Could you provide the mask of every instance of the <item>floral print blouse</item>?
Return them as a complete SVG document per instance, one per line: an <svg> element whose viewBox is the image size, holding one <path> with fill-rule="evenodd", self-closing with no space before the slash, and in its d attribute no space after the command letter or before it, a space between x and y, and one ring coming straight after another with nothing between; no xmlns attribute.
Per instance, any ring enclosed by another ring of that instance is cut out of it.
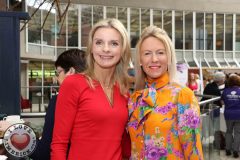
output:
<svg viewBox="0 0 240 160"><path fill-rule="evenodd" d="M146 80L146 85L145 89L134 92L131 96L128 104L130 117L129 115L128 129L131 139L131 159L134 160L203 160L202 148L200 134L200 112L198 102L192 91L188 88L175 83L169 83L169 77L167 72L159 78L155 80Z"/></svg>

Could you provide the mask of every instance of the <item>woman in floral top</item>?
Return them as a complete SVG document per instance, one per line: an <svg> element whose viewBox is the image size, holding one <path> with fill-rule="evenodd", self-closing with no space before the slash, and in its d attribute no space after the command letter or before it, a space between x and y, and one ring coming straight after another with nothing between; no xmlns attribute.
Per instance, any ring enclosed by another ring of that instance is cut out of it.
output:
<svg viewBox="0 0 240 160"><path fill-rule="evenodd" d="M143 32L137 46L137 55L135 64L136 70L136 91L131 96L129 103L129 115L130 113L128 128L132 143L131 159L136 160L203 160L203 156L200 135L200 114L198 102L196 98L191 90L176 83L176 61L174 49L170 39L165 31L154 26L149 26Z"/></svg>

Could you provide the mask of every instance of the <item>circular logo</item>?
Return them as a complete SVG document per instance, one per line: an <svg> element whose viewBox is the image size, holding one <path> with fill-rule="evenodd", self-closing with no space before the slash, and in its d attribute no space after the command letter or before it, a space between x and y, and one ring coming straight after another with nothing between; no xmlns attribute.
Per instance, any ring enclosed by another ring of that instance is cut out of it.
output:
<svg viewBox="0 0 240 160"><path fill-rule="evenodd" d="M36 136L32 128L24 124L22 124L18 123L20 124L15 124L11 126L5 131L3 139L3 143L5 148L8 153L15 157L25 157L31 154L34 150L36 146Z"/></svg>
<svg viewBox="0 0 240 160"><path fill-rule="evenodd" d="M232 91L231 94L234 95L238 92L235 91Z"/></svg>

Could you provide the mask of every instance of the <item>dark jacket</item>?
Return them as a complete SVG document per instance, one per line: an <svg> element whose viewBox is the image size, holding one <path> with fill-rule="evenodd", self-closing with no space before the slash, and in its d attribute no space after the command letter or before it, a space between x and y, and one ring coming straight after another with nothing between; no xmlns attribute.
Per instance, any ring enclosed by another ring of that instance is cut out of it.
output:
<svg viewBox="0 0 240 160"><path fill-rule="evenodd" d="M50 160L50 148L52 140L52 136L53 132L54 122L55 110L56 106L57 96L53 96L49 103L46 114L45 118L45 122L44 124L42 136L41 140L38 140L36 149L35 150L30 156L33 160Z"/></svg>
<svg viewBox="0 0 240 160"><path fill-rule="evenodd" d="M203 95L208 95L217 96L221 96L221 91L218 87L218 85L214 82L207 84L205 88L204 87ZM213 116L216 117L220 116L220 109L215 109L213 113ZM218 101L213 102L215 105L216 103L216 105L221 107L222 106L221 101L222 100L218 100ZM203 101L209 99L211 98L208 98L204 97L200 100Z"/></svg>

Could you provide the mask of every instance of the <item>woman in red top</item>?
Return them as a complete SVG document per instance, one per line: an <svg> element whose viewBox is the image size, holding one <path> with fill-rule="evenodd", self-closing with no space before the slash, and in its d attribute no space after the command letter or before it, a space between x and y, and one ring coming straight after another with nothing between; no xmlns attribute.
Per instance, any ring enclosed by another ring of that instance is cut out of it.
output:
<svg viewBox="0 0 240 160"><path fill-rule="evenodd" d="M55 124L53 134L53 138L51 146L52 151L51 156L51 160L97 160L122 160L122 154L121 143L122 137L128 117L127 103L128 79L127 70L130 58L130 45L127 32L122 23L116 19L106 19L97 23L92 29L89 36L87 51L87 70L82 74L78 74L67 77L61 85L58 97L55 118ZM68 146L70 143L69 154L68 151Z"/></svg>
<svg viewBox="0 0 240 160"><path fill-rule="evenodd" d="M187 78L189 79L187 85L192 91L197 92L199 88L198 87L198 83L196 79L196 77L194 73L190 73L189 77Z"/></svg>

